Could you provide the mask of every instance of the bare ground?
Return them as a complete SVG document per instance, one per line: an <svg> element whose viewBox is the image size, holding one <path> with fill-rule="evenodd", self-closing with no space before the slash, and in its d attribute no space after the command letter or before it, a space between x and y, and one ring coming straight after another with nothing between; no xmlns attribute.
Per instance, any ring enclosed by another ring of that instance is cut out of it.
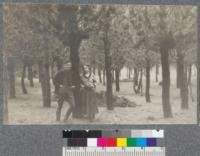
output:
<svg viewBox="0 0 200 156"><path fill-rule="evenodd" d="M130 100L135 102L139 106L135 107L124 107L126 108L119 107L115 107L114 111L109 111L104 107L99 107L99 112L96 116L95 122L90 122L85 119L72 119L71 117L67 123L55 121L56 117L55 115L57 104L56 100L52 100L52 104L50 108L46 108L42 107L42 101L40 85L38 81L39 80L35 80L35 88L30 88L27 81L27 88L30 94L23 95L21 90L19 81L17 81L17 99L8 99L8 109L9 125L18 124L73 124L135 124L197 124L197 112L196 89L196 79L193 79L193 91L195 99L195 102L192 102L190 98L189 103L189 110L182 110L180 104L180 99L179 90L176 88L175 81L172 80L171 85L171 101L170 99L173 114L173 118L163 118L163 115L161 99L161 94L162 90L160 86L152 80L151 83L151 87L150 91L151 95L151 103L146 103L144 96L138 95L134 95L132 87L132 82L121 82L120 85L121 90L119 93L113 92L120 96L124 96ZM68 105L66 102L62 111L62 119ZM103 90L106 88L101 85L97 85L97 90ZM113 86L113 90L115 90L115 86ZM145 79L144 82L145 85Z"/></svg>

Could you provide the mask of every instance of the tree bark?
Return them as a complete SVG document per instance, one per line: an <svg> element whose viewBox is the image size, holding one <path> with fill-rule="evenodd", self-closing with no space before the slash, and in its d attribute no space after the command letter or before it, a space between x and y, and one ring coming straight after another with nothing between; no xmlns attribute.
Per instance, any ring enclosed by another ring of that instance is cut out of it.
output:
<svg viewBox="0 0 200 156"><path fill-rule="evenodd" d="M94 66L92 69L93 74L96 75L96 68Z"/></svg>
<svg viewBox="0 0 200 156"><path fill-rule="evenodd" d="M190 64L188 68L188 84L191 84L191 80L192 72L192 65Z"/></svg>
<svg viewBox="0 0 200 156"><path fill-rule="evenodd" d="M51 92L50 79L49 64L48 65L45 61L45 63L42 61L40 61L39 64L39 72L41 85L43 101L43 107L50 107L51 105Z"/></svg>
<svg viewBox="0 0 200 156"><path fill-rule="evenodd" d="M115 71L113 70L111 71L112 79L112 83L116 82L115 81Z"/></svg>
<svg viewBox="0 0 200 156"><path fill-rule="evenodd" d="M46 97L45 99L46 94L45 91L46 93L44 78L44 66L42 61L39 61L38 65L39 69L39 78L41 86L42 93L43 107L45 107L45 106L46 100L45 102Z"/></svg>
<svg viewBox="0 0 200 156"><path fill-rule="evenodd" d="M128 78L130 81L131 77L131 72L132 72L131 68L128 68Z"/></svg>
<svg viewBox="0 0 200 156"><path fill-rule="evenodd" d="M150 95L150 60L148 59L146 59L146 90L145 94L146 102L151 102Z"/></svg>
<svg viewBox="0 0 200 156"><path fill-rule="evenodd" d="M156 64L156 82L158 82L158 78L159 70L159 66L160 65Z"/></svg>
<svg viewBox="0 0 200 156"><path fill-rule="evenodd" d="M189 91L192 102L194 102L194 99L192 87L192 83L191 79L192 75L192 66L190 63L189 67L188 71L189 69L188 73L189 71L188 76L188 81Z"/></svg>
<svg viewBox="0 0 200 156"><path fill-rule="evenodd" d="M138 73L138 76L140 72L140 77L137 89L136 90L136 94L139 94L140 92L141 96L143 96L143 71L142 67Z"/></svg>
<svg viewBox="0 0 200 156"><path fill-rule="evenodd" d="M178 60L180 64L179 68L180 80L180 88L181 104L181 108L184 109L188 109L189 105L188 107L188 91L187 76L187 71L184 64L184 55L180 53L178 55Z"/></svg>
<svg viewBox="0 0 200 156"><path fill-rule="evenodd" d="M22 91L24 94L28 94L25 84L24 79L25 79L26 65L24 62L23 66L21 79L21 83Z"/></svg>
<svg viewBox="0 0 200 156"><path fill-rule="evenodd" d="M102 83L101 70L99 66L98 68L98 72L99 82Z"/></svg>
<svg viewBox="0 0 200 156"><path fill-rule="evenodd" d="M162 103L164 115L165 118L172 117L172 112L170 102L170 78L169 61L169 52L167 48L160 47L162 48L160 48L161 52L161 56L162 72Z"/></svg>
<svg viewBox="0 0 200 156"><path fill-rule="evenodd" d="M81 100L80 83L79 65L80 65L79 55L79 51L80 43L77 39L76 36L72 36L70 40L74 42L71 42L70 49L70 58L72 65L71 72L72 70L72 84L75 86L74 91L75 106L73 110L73 117L76 118L81 118L82 116L82 109L83 111Z"/></svg>
<svg viewBox="0 0 200 156"><path fill-rule="evenodd" d="M105 69L103 69L103 84L105 87L106 83L106 78Z"/></svg>
<svg viewBox="0 0 200 156"><path fill-rule="evenodd" d="M110 44L108 39L108 35L106 31L104 38L104 48L105 58L105 62L106 78L106 98L107 108L108 110L112 110L114 109L113 102L112 84L112 80L111 65L111 59L110 48Z"/></svg>
<svg viewBox="0 0 200 156"><path fill-rule="evenodd" d="M177 59L177 70L176 68L177 78L176 76L177 80L176 78L177 88L180 88L180 80L181 82L180 78L181 78L180 74L180 70L181 66L180 68L181 65L179 59Z"/></svg>
<svg viewBox="0 0 200 156"><path fill-rule="evenodd" d="M9 87L9 97L12 98L16 98L16 94L15 83L15 68L14 59L12 57L8 57L7 66L8 73Z"/></svg>
<svg viewBox="0 0 200 156"><path fill-rule="evenodd" d="M120 83L119 85L120 81L119 83L120 79L119 81L120 74L120 70L118 69L116 69L115 72L115 79L116 87L116 91L119 92L120 90Z"/></svg>
<svg viewBox="0 0 200 156"><path fill-rule="evenodd" d="M4 62L0 63L0 67L4 66L3 67L3 74L0 75L0 78L3 80L2 83L0 82L2 84L3 88L2 92L3 90L3 116L2 114L3 119L1 118L2 120L0 121L3 121L3 124L8 124L9 119L8 118L8 81L7 83L8 79L8 67L6 67L8 64L8 60L4 58L5 56L3 57L3 61Z"/></svg>
<svg viewBox="0 0 200 156"><path fill-rule="evenodd" d="M138 89L136 89L138 85L138 79L139 73L137 68L134 68L134 72L133 85L133 89L137 95L137 91L136 90Z"/></svg>
<svg viewBox="0 0 200 156"><path fill-rule="evenodd" d="M34 86L33 76L32 65L29 65L28 68L28 77L30 84L31 87L35 87Z"/></svg>
<svg viewBox="0 0 200 156"><path fill-rule="evenodd" d="M45 85L45 100L44 107L51 107L51 90L50 75L50 67L49 62L45 62L44 67L44 75L45 73L44 77L45 81L44 79Z"/></svg>

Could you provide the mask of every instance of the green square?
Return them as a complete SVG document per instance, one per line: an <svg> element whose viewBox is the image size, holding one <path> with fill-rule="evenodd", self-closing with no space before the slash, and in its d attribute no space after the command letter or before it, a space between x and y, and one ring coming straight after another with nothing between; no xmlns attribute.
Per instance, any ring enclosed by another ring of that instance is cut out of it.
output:
<svg viewBox="0 0 200 156"><path fill-rule="evenodd" d="M137 145L136 142L136 138L127 138L127 146L129 147L133 147Z"/></svg>

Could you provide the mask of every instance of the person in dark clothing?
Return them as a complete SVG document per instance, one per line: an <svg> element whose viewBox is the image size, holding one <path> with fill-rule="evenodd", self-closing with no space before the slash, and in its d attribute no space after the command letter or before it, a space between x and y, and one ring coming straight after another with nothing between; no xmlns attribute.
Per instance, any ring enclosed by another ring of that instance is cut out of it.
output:
<svg viewBox="0 0 200 156"><path fill-rule="evenodd" d="M98 108L96 102L96 96L95 92L96 88L96 82L95 78L93 74L89 72L89 70L88 66L83 66L83 72L81 76L82 83L84 87L84 89L82 91L82 101L83 101L85 106L84 111L83 111L86 116L87 117L88 117L91 122L92 122L95 117L95 113L96 115L98 112Z"/></svg>
<svg viewBox="0 0 200 156"><path fill-rule="evenodd" d="M71 72L71 63L67 63L59 72L54 76L57 77L57 81L55 77L55 82L54 84L58 85L54 87L57 89L54 91L57 93L58 99L58 105L56 113L56 120L59 121L60 121L61 111L64 101L67 101L69 105L69 107L65 115L64 120L65 121L67 121L70 115L73 111L75 104L73 92L73 89L76 87L72 85ZM61 78L59 79L58 78L59 76ZM61 81L57 82L59 80L60 80Z"/></svg>

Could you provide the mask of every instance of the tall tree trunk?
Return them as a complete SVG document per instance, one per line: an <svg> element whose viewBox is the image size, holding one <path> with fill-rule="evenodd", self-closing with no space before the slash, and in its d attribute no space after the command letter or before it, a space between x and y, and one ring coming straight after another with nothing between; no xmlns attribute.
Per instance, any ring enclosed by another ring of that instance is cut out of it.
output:
<svg viewBox="0 0 200 156"><path fill-rule="evenodd" d="M77 36L72 36L71 41L75 41L73 42L71 42L70 49L70 58L72 65L71 72L72 70L72 84L75 86L74 91L75 106L73 110L73 117L76 118L81 118L82 116L82 109L83 111L81 100L80 83L79 64L80 66L79 53L80 41L79 43L76 39Z"/></svg>
<svg viewBox="0 0 200 156"><path fill-rule="evenodd" d="M92 69L93 74L96 75L96 68L94 66Z"/></svg>
<svg viewBox="0 0 200 156"><path fill-rule="evenodd" d="M137 68L134 68L134 72L133 85L133 89L137 95L137 91L136 90L138 89L136 89L138 85L138 79L139 73Z"/></svg>
<svg viewBox="0 0 200 156"><path fill-rule="evenodd" d="M143 85L143 82L142 84L143 78L143 70L141 67L140 71L138 68L138 77L139 81L138 79L138 83L137 87L136 85L134 89L136 94L142 93L141 94L142 96L143 92L142 94L143 89L142 91L143 87L142 89Z"/></svg>
<svg viewBox="0 0 200 156"><path fill-rule="evenodd" d="M26 65L24 62L22 71L21 82L22 91L25 95L26 94L28 93L25 85L24 79L25 79Z"/></svg>
<svg viewBox="0 0 200 156"><path fill-rule="evenodd" d="M180 70L181 66L180 68L181 65L179 59L177 59L177 63L176 74L177 72L176 76L176 80L177 88L180 88L180 80L181 82Z"/></svg>
<svg viewBox="0 0 200 156"><path fill-rule="evenodd" d="M113 70L111 71L112 77L112 83L116 82L115 81L115 71Z"/></svg>
<svg viewBox="0 0 200 156"><path fill-rule="evenodd" d="M51 63L50 67L51 71L51 78L53 79L55 75L54 67L54 63Z"/></svg>
<svg viewBox="0 0 200 156"><path fill-rule="evenodd" d="M194 99L192 87L192 83L191 79L192 75L192 66L190 63L189 67L188 71L189 69L188 73L189 71L188 76L188 81L189 91L192 102L194 102Z"/></svg>
<svg viewBox="0 0 200 156"><path fill-rule="evenodd" d="M150 60L148 59L146 59L146 90L145 94L146 102L151 102L150 95Z"/></svg>
<svg viewBox="0 0 200 156"><path fill-rule="evenodd" d="M119 82L120 84L119 80L120 74L120 69L116 69L115 72L115 79L116 87L116 91L119 92L120 91L120 87Z"/></svg>
<svg viewBox="0 0 200 156"><path fill-rule="evenodd" d="M158 82L158 78L159 70L159 64L156 64L156 82Z"/></svg>
<svg viewBox="0 0 200 156"><path fill-rule="evenodd" d="M3 81L0 81L1 86L3 86L3 89L0 91L1 93L2 96L3 94L3 110L2 114L3 112L2 118L0 118L2 122L3 120L3 124L8 124L8 120L9 122L8 117L8 94L7 96L8 92L8 72L7 74L8 70L7 72L8 68L7 66L8 64L8 60L4 58L7 56L3 56L3 59L3 60L0 59L3 62L0 62L0 68L2 72L3 70L3 74L0 74L0 79ZM1 58L2 55L0 52L0 57L1 59L2 57ZM1 91L2 91L4 92L2 93Z"/></svg>
<svg viewBox="0 0 200 156"><path fill-rule="evenodd" d="M180 64L179 68L180 78L180 88L181 104L181 108L184 109L188 109L188 91L187 76L187 71L184 64L184 55L180 53L178 53L178 60Z"/></svg>
<svg viewBox="0 0 200 156"><path fill-rule="evenodd" d="M99 82L102 83L101 70L100 66L99 68L98 66L98 72Z"/></svg>
<svg viewBox="0 0 200 156"><path fill-rule="evenodd" d="M45 82L44 80L45 84L45 100L44 107L51 107L51 90L50 75L50 69L49 60L46 60L45 64L44 65L44 72L45 76L44 74Z"/></svg>
<svg viewBox="0 0 200 156"><path fill-rule="evenodd" d="M45 99L47 98L45 98L46 94L45 84L44 80L45 82L44 73L44 66L42 61L39 61L38 65L39 69L39 79L41 86L42 93L43 107L45 107L45 103L46 103Z"/></svg>
<svg viewBox="0 0 200 156"><path fill-rule="evenodd" d="M114 109L113 102L112 84L112 80L111 65L111 59L110 48L110 44L108 39L108 35L106 31L105 36L105 37L103 41L104 41L104 48L105 58L105 62L106 78L106 98L107 108L108 110L112 110Z"/></svg>
<svg viewBox="0 0 200 156"><path fill-rule="evenodd" d="M131 68L128 68L128 78L130 81L131 77L131 72L132 72Z"/></svg>
<svg viewBox="0 0 200 156"><path fill-rule="evenodd" d="M136 94L139 94L140 92L141 96L143 96L143 71L142 67L138 73L138 76L140 72L140 77L137 89L136 90Z"/></svg>
<svg viewBox="0 0 200 156"><path fill-rule="evenodd" d="M8 77L9 83L9 97L12 98L16 98L16 94L15 83L15 70L14 66L15 68L14 59L12 57L8 57L7 64Z"/></svg>
<svg viewBox="0 0 200 156"><path fill-rule="evenodd" d="M41 61L38 61L38 73L39 83L41 83L42 75L43 70L42 69L43 66L41 66Z"/></svg>
<svg viewBox="0 0 200 156"><path fill-rule="evenodd" d="M167 48L160 47L162 48L160 48L161 52L161 56L162 72L162 103L164 115L165 118L172 117L172 113L170 101L170 78L169 61L169 52Z"/></svg>
<svg viewBox="0 0 200 156"><path fill-rule="evenodd" d="M49 64L45 63L42 61L40 61L39 64L39 72L41 85L43 101L43 107L50 107L51 105L51 92L50 79Z"/></svg>
<svg viewBox="0 0 200 156"><path fill-rule="evenodd" d="M106 78L105 69L103 69L103 84L105 87L106 83Z"/></svg>
<svg viewBox="0 0 200 156"><path fill-rule="evenodd" d="M192 72L192 65L190 64L188 68L188 84L191 84L191 80Z"/></svg>
<svg viewBox="0 0 200 156"><path fill-rule="evenodd" d="M32 65L29 65L28 68L28 79L30 83L30 86L33 87L34 87L33 76Z"/></svg>

